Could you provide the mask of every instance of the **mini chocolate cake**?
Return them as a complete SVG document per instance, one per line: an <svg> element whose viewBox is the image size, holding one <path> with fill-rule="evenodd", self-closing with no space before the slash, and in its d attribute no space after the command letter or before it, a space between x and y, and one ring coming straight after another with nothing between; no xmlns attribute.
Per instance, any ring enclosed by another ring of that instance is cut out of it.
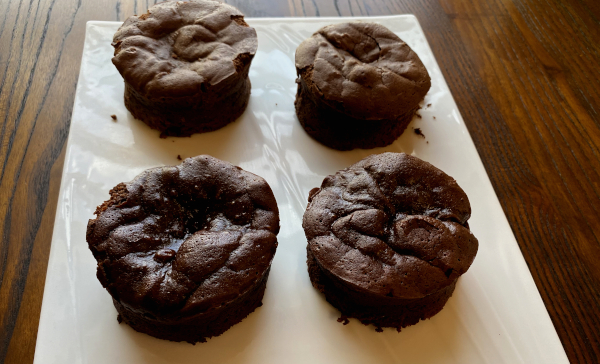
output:
<svg viewBox="0 0 600 364"><path fill-rule="evenodd" d="M347 168L325 178L320 188L313 189L309 195L309 203L303 218L303 226L308 243L307 250L308 271L313 286L323 293L328 302L341 311L342 319L354 317L366 325L374 324L380 332L382 327L392 327L398 330L433 316L441 310L453 292L458 278L470 267L478 248L478 242L469 229L467 222L470 216L470 205L466 195L453 179L427 162L405 154L385 153L370 156Z"/></svg>
<svg viewBox="0 0 600 364"><path fill-rule="evenodd" d="M161 136L188 136L192 134L216 130L237 119L244 111L248 102L251 88L248 72L257 48L257 38L255 30L247 25L241 12L232 6L211 0L188 1L169 1L160 3L150 8L146 14L129 17L114 35L113 44L115 51L112 61L125 80L125 105L134 117L161 131Z"/></svg>
<svg viewBox="0 0 600 364"><path fill-rule="evenodd" d="M426 69L418 57L407 44L385 27L374 23L354 22L326 26L301 43L296 51L295 61L298 75L298 89L295 104L298 120L309 135L326 146L340 150L382 147L390 144L401 135L408 125L430 87L430 78Z"/></svg>
<svg viewBox="0 0 600 364"><path fill-rule="evenodd" d="M97 218L89 221L86 236L89 247L98 263L97 277L113 298L119 321L123 321L138 331L160 338L174 341L203 342L210 337L219 335L261 306L271 263L277 247L276 235L279 230L278 208L273 194L265 179L207 155L185 159L180 166L152 168L144 172L128 183L120 183L110 191L111 198L96 209Z"/></svg>

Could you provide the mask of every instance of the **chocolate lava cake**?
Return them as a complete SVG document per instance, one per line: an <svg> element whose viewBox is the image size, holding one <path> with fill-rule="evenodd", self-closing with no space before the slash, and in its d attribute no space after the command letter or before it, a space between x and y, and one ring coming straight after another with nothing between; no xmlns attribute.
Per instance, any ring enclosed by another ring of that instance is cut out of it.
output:
<svg viewBox="0 0 600 364"><path fill-rule="evenodd" d="M310 191L309 203L303 218L303 226L307 240L307 260L309 276L314 287L324 294L326 299L341 312L341 319L356 318L366 325L373 324L380 332L382 327L402 328L431 317L441 310L453 292L458 278L468 270L478 250L478 242L471 232L467 223L471 210L467 196L454 179L427 162L402 153L385 153L370 156L351 166L325 178L321 186Z"/></svg>
<svg viewBox="0 0 600 364"><path fill-rule="evenodd" d="M352 22L330 25L322 28L300 44L296 51L295 60L298 77L298 87L295 105L297 117L307 133L322 144L338 150L367 149L389 145L400 136L409 124L431 86L429 74L417 55L410 47L391 31L379 24L364 22Z"/></svg>
<svg viewBox="0 0 600 364"><path fill-rule="evenodd" d="M128 18L115 34L112 43L115 49L112 61L125 80L124 104L134 117L144 122L154 129L161 131L161 136L183 136L216 130L237 119L243 112L248 104L251 86L248 74L251 62L257 50L257 32L245 22L243 14L232 6L214 0L196 0L188 2L168 1L154 5L145 14Z"/></svg>
<svg viewBox="0 0 600 364"><path fill-rule="evenodd" d="M261 305L272 260L276 251L279 226L278 208L273 193L265 180L236 166L209 156L186 158L180 166L160 167L147 170L128 183L120 183L110 191L110 198L96 209L97 218L89 220L86 237L89 247L97 261L97 278L111 295L118 314L118 319L138 331L160 338L174 341L203 342L208 338L220 335L233 325L239 322Z"/></svg>

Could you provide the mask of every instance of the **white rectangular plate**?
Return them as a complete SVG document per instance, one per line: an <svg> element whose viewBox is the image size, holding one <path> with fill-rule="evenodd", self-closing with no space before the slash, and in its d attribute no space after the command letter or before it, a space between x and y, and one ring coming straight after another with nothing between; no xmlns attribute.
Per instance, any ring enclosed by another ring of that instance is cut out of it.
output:
<svg viewBox="0 0 600 364"><path fill-rule="evenodd" d="M123 105L123 80L111 62L111 39L120 22L88 22L87 31L58 203L34 363L148 363L275 363L511 363L569 363L460 114L418 22L413 15L374 18L247 19L258 31L259 47L251 68L252 93L248 108L239 120L217 131L185 138L159 139L159 134L131 116ZM280 209L281 227L279 242L262 307L220 336L198 345L158 340L118 324L111 298L95 277L96 263L85 241L86 225L98 205L108 198L109 189L151 167L178 164L177 156L188 157L207 153L264 177L273 189ZM339 315L310 284L306 268L306 242L301 224L309 189L319 186L324 177L350 165L371 154L385 151L406 152L430 162L455 178L469 196L473 211L470 226L480 242L479 252L470 270L460 279L453 296L439 315L398 332L390 328L381 333L354 320L345 326L335 321ZM385 148L340 152L324 147L306 135L296 118L293 104L296 91L294 53L298 44L321 27L333 22L367 20L382 23L406 41L419 55L431 75L432 85L420 114L396 142ZM421 128L426 138L416 135L412 128Z"/></svg>

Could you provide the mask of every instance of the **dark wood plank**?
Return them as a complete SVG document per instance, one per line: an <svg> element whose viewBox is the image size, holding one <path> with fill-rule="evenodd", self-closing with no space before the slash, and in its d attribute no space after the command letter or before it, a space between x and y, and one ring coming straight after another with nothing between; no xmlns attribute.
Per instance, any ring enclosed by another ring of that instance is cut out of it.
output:
<svg viewBox="0 0 600 364"><path fill-rule="evenodd" d="M464 118L571 363L600 363L600 213L600 45L600 3L593 0L319 0L228 0L249 16L352 16L412 13L418 17ZM65 145L82 51L85 22L89 20L123 20L130 15L143 13L155 0L31 0L3 0L0 6L0 229L0 360L6 363L32 363Z"/></svg>

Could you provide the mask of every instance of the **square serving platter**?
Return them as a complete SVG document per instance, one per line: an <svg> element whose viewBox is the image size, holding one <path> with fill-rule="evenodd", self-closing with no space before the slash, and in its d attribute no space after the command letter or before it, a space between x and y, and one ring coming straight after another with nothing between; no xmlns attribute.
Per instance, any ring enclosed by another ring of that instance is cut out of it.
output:
<svg viewBox="0 0 600 364"><path fill-rule="evenodd" d="M257 30L259 46L251 67L252 92L248 108L237 121L217 131L185 138L159 138L159 133L132 117L123 105L123 80L112 63L111 39L121 22L88 22L56 216L37 341L34 363L126 363L130 364L189 363L411 363L545 363L568 363L568 360L460 114L417 19L411 15L385 17L355 18L277 18L245 19ZM95 277L96 263L85 241L86 226L97 205L109 198L108 191L120 182L128 181L149 167L179 164L178 156L184 158L206 153L264 177L274 191L280 210L281 230L263 304L251 315L220 336L196 345L161 340L136 332L125 324L119 325L111 298ZM310 284L306 268L306 242L301 224L309 190L320 185L324 177L352 164L369 155L386 151L404 152L426 160L455 178L470 198L473 213L469 225L481 244L475 262L461 280L445 308L436 316L399 332L389 328L380 333L354 319L346 326L336 322L339 314ZM359 20L378 22L392 30L415 50L431 74L432 86L417 117L397 141L385 148L339 152L320 145L306 134L296 119L293 103L296 91L294 53L299 43L325 24ZM412 132L419 127L424 137Z"/></svg>

